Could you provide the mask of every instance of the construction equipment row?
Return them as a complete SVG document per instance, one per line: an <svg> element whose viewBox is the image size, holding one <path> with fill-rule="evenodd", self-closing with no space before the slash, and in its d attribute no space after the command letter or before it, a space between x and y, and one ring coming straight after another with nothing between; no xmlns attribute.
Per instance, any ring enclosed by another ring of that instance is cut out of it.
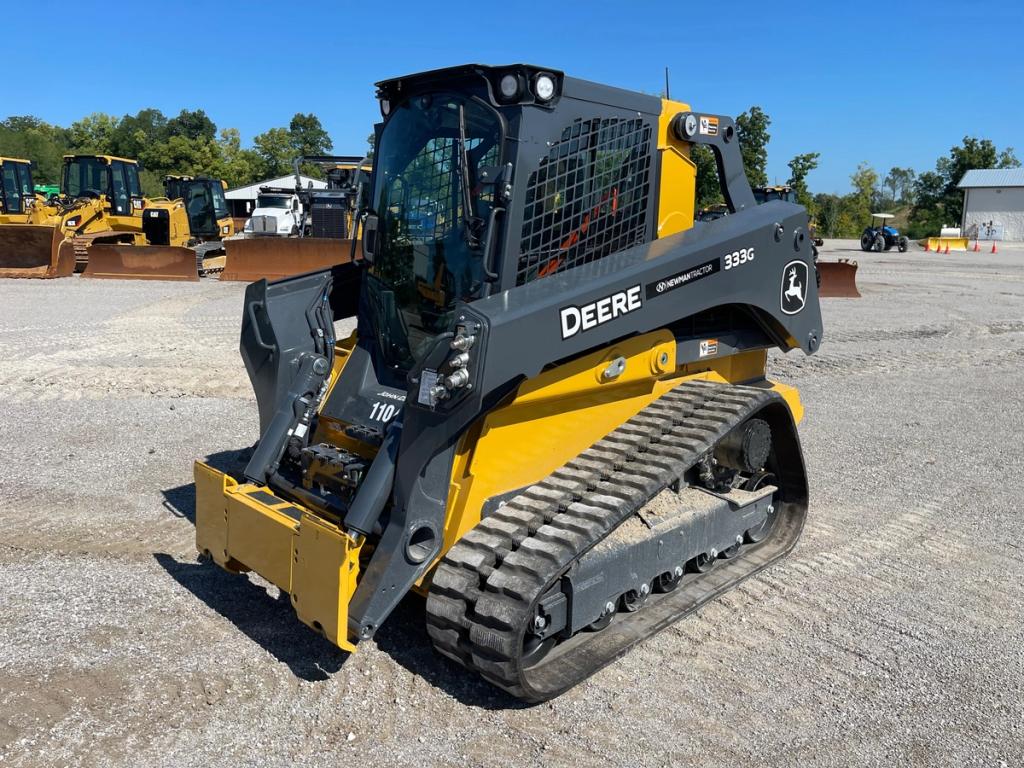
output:
<svg viewBox="0 0 1024 768"><path fill-rule="evenodd" d="M223 280L251 281L265 277L274 279L349 261L359 245L353 243L355 199L358 191L361 158L299 158L328 165L329 190L296 190L306 201L304 216L310 219L298 234L309 237L235 239L235 223L228 211L223 180L204 177L166 176L163 197L145 198L141 192L138 161L104 155L69 155L64 157L60 193L48 197L36 192L29 160L0 157L0 277L57 278L81 272L83 277L198 281L204 275L220 275Z"/></svg>

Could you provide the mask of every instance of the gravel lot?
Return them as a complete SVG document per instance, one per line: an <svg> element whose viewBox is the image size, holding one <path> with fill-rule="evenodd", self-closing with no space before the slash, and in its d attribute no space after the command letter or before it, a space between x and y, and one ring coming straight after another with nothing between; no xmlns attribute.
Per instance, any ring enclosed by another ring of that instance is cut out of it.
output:
<svg viewBox="0 0 1024 768"><path fill-rule="evenodd" d="M198 564L193 547L192 458L242 449L256 438L257 413L237 350L242 284L0 280L0 764L5 766L366 765L482 766L559 765L1021 765L1024 761L1024 562L1017 483L1024 474L1024 249L1002 248L1000 254L861 254L852 243L834 242L822 255L859 258L862 300L824 300L825 344L814 358L773 356L773 376L800 386L807 410L802 432L812 486L812 510L802 542L788 560L660 635L555 702L527 709L432 653L423 630L422 601L410 597L371 643L349 658L306 629L266 583Z"/></svg>

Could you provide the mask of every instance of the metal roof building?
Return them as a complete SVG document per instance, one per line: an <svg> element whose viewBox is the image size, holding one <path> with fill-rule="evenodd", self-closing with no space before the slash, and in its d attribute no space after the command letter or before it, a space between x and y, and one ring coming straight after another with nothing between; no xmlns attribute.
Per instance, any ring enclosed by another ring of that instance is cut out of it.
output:
<svg viewBox="0 0 1024 768"><path fill-rule="evenodd" d="M964 202L961 226L965 236L997 240L1024 241L1024 168L1007 169L976 169L966 172L957 187L964 190Z"/></svg>

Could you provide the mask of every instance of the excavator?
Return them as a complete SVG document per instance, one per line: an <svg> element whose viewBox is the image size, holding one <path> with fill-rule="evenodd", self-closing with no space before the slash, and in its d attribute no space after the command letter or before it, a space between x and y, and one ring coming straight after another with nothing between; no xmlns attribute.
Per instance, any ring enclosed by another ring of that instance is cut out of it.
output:
<svg viewBox="0 0 1024 768"><path fill-rule="evenodd" d="M260 439L234 463L219 456L195 463L197 549L202 557L233 573L253 571L280 588L302 622L347 652L375 636L410 591L425 597L425 636L438 652L517 698L533 703L551 699L790 553L800 536L809 504L806 472L797 427L804 412L797 389L768 377L768 351L815 354L824 339L808 218L805 208L782 199L757 204L743 169L734 120L682 103L573 78L555 69L529 65L485 66L475 63L379 81L380 123L358 258L316 272L248 285L242 307L240 353L255 393ZM694 226L695 168L689 152L697 144L712 148L729 216ZM336 339L335 322L355 317L355 332Z"/></svg>
<svg viewBox="0 0 1024 768"><path fill-rule="evenodd" d="M143 202L136 161L105 155L65 155L62 173L61 194L48 199L43 206L35 205L27 222L0 223L0 277L61 277L86 269L89 246L95 243L144 243L141 217Z"/></svg>
<svg viewBox="0 0 1024 768"><path fill-rule="evenodd" d="M88 265L82 277L198 281L200 276L215 274L223 270L225 264L224 239L234 235L234 226L225 197L226 183L221 179L171 175L164 178L165 197L145 199L142 214L143 243L96 244L90 247Z"/></svg>
<svg viewBox="0 0 1024 768"><path fill-rule="evenodd" d="M222 281L251 282L262 278L275 279L325 268L357 257L359 246L355 214L370 166L366 158L355 156L300 156L294 160L295 190L277 189L285 199L292 194L296 205L301 206L301 215L295 227L296 237L282 237L275 234L249 234L226 242L227 263L220 277ZM324 171L328 184L327 189L303 188L301 170L304 165L317 165ZM266 216L272 223L260 222L271 232L277 232L276 217Z"/></svg>

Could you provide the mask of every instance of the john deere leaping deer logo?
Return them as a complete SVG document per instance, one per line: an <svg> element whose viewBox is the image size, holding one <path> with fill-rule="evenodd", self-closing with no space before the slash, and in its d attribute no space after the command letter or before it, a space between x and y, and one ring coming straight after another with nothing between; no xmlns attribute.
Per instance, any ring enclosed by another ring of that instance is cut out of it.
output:
<svg viewBox="0 0 1024 768"><path fill-rule="evenodd" d="M808 284L808 268L805 262L798 260L793 260L784 267L781 291L781 306L782 312L789 315L796 314L803 310L806 303L806 295Z"/></svg>

